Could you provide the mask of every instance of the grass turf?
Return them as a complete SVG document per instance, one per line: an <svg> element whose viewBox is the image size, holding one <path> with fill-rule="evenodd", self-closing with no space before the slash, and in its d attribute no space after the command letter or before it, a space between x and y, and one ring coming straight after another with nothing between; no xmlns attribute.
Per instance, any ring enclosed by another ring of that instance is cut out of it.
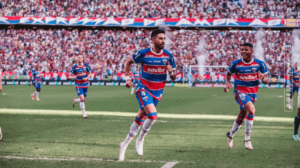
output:
<svg viewBox="0 0 300 168"><path fill-rule="evenodd" d="M300 143L292 140L293 123L254 122L251 139L255 150L251 151L246 150L243 145L244 127L235 136L233 149L229 150L226 143L227 139L225 133L230 130L233 121L220 120L217 118L213 120L171 119L160 119L155 123L145 141L143 156L137 156L134 151L135 139L129 146L126 153L126 160L137 160L141 162L116 162L119 149L118 145L126 136L133 119L128 117L93 116L91 111L119 111L132 112L137 111L138 106L134 95L130 95L130 90L122 87L90 87L86 106L89 116L88 120L77 116L20 115L10 114L0 114L0 125L4 134L4 141L0 141L0 167L160 167L167 162L174 161L180 162L173 167L181 167L298 167L298 150ZM197 114L208 114L233 115L237 114L238 108L232 94L226 94L222 92L222 88L166 88L162 101L158 104L158 113ZM4 86L0 99L0 108L39 109L74 110L80 111L78 107L72 109L71 104L72 98L76 96L75 88L68 86L43 86L40 96L41 102L32 101L29 96L34 89L27 86ZM260 89L256 106L257 116L288 117L294 117L296 110L292 113L283 112L283 89ZM86 158L87 160L78 160L74 161L7 159L3 156L39 157L56 158ZM92 161L88 158L102 158L104 161ZM153 162L142 162L148 160Z"/></svg>

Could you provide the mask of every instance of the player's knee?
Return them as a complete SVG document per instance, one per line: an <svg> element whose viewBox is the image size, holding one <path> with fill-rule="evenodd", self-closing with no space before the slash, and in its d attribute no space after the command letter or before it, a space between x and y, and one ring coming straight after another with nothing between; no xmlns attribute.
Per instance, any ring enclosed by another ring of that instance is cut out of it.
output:
<svg viewBox="0 0 300 168"><path fill-rule="evenodd" d="M154 112L147 114L147 118L151 120L157 120L157 112Z"/></svg>
<svg viewBox="0 0 300 168"><path fill-rule="evenodd" d="M255 107L253 106L251 106L248 111L248 114L254 116L255 114Z"/></svg>
<svg viewBox="0 0 300 168"><path fill-rule="evenodd" d="M144 117L140 117L136 116L135 120L135 124L136 123L139 125L143 125L144 121L146 118Z"/></svg>

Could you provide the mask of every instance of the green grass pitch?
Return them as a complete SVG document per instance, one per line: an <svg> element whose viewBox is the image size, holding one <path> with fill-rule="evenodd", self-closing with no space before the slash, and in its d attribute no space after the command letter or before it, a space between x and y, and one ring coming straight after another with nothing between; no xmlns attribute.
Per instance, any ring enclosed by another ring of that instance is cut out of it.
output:
<svg viewBox="0 0 300 168"><path fill-rule="evenodd" d="M161 167L168 162L178 162L173 168L188 167L300 167L299 156L300 142L292 141L293 127L293 122L270 122L254 121L254 126L252 131L251 138L254 150L250 151L246 150L243 145L244 125L234 138L234 145L232 149L227 148L227 139L225 135L231 128L233 120L225 120L221 116L237 115L239 107L233 96L233 88L229 94L224 93L222 88L166 88L162 99L157 106L158 114L158 120L151 129L144 142L144 156L135 155L135 138L127 149L125 162L116 162L119 151L119 143L124 140L134 119L133 117L128 117L97 115L93 115L93 111L128 112L137 112L138 106L135 96L130 94L130 90L124 87L92 86L89 90L86 105L86 110L89 118L85 120L82 116L18 114L0 113L0 126L4 135L0 145L0 167L110 167ZM34 92L33 87L23 86L3 86L3 90L0 94L0 109L27 109L48 110L71 110L82 114L78 105L73 109L71 100L77 96L73 86L43 86L40 95L41 102L31 100L30 94ZM296 97L294 101L294 112L284 112L283 89L259 89L258 99L255 104L256 110L256 116L265 117L277 117L294 118L296 111ZM159 113L170 114L207 114L216 115L216 119L183 119L159 118Z"/></svg>

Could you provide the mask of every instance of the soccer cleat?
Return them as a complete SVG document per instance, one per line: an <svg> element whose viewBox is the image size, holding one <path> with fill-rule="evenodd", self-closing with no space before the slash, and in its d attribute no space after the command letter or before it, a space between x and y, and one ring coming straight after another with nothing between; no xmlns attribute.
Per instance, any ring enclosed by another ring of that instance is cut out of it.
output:
<svg viewBox="0 0 300 168"><path fill-rule="evenodd" d="M230 135L230 132L227 132L226 134L228 138L227 143L229 148L232 148L233 144L233 139Z"/></svg>
<svg viewBox="0 0 300 168"><path fill-rule="evenodd" d="M36 101L40 101L40 99L38 98L36 98Z"/></svg>
<svg viewBox="0 0 300 168"><path fill-rule="evenodd" d="M2 141L2 136L3 138L1 128L1 126L0 129L0 141Z"/></svg>
<svg viewBox="0 0 300 168"><path fill-rule="evenodd" d="M32 93L31 96L32 100L34 100L34 95Z"/></svg>
<svg viewBox="0 0 300 168"><path fill-rule="evenodd" d="M125 157L126 148L128 148L124 146L124 142L122 142L119 144L120 150L120 152L118 157L118 161L124 161Z"/></svg>
<svg viewBox="0 0 300 168"><path fill-rule="evenodd" d="M75 101L76 99L74 97L73 102L73 107L75 107L76 103Z"/></svg>
<svg viewBox="0 0 300 168"><path fill-rule="evenodd" d="M253 150L253 147L251 142L250 139L245 141L244 139L244 144L246 149L251 150Z"/></svg>
<svg viewBox="0 0 300 168"><path fill-rule="evenodd" d="M298 135L296 133L294 136L293 134L293 139L296 141L300 141L300 139Z"/></svg>
<svg viewBox="0 0 300 168"><path fill-rule="evenodd" d="M290 105L287 106L289 107L287 108L292 109L292 106Z"/></svg>
<svg viewBox="0 0 300 168"><path fill-rule="evenodd" d="M140 156L143 155L143 140L139 140L139 138L137 138L136 143L136 154Z"/></svg>
<svg viewBox="0 0 300 168"><path fill-rule="evenodd" d="M83 116L84 118L88 118L88 117L85 113Z"/></svg>

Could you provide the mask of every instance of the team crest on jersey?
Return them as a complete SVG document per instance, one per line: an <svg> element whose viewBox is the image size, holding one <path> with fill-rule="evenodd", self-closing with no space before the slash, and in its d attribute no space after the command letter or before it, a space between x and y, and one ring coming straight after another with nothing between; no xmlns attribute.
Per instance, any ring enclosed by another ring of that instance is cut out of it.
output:
<svg viewBox="0 0 300 168"><path fill-rule="evenodd" d="M245 101L246 95L243 93L242 93L238 95L240 99L240 100Z"/></svg>
<svg viewBox="0 0 300 168"><path fill-rule="evenodd" d="M166 60L168 59L164 59L162 60L165 65L166 65L168 61Z"/></svg>
<svg viewBox="0 0 300 168"><path fill-rule="evenodd" d="M252 68L253 71L256 72L257 68Z"/></svg>

